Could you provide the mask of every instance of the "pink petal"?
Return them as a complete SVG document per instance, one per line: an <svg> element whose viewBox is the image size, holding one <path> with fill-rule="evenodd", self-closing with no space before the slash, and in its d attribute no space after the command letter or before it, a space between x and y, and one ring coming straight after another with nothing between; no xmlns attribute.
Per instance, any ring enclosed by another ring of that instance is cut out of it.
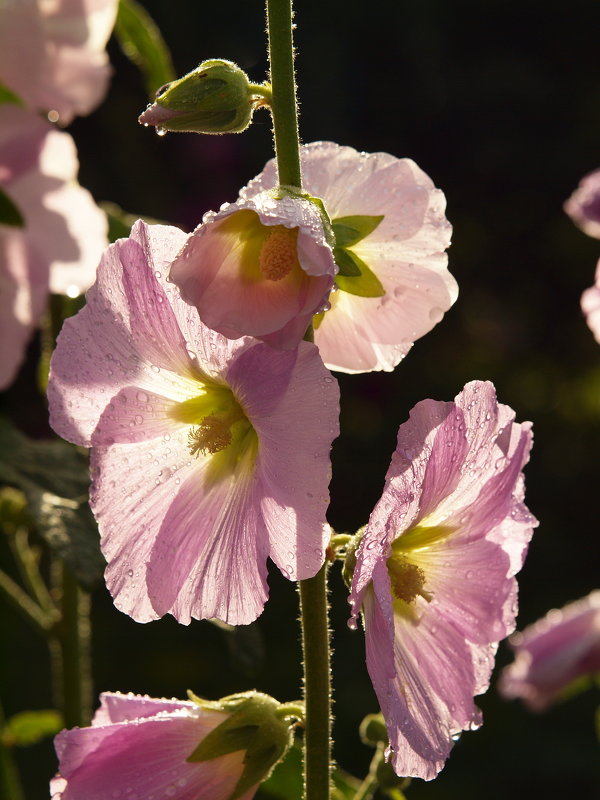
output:
<svg viewBox="0 0 600 800"><path fill-rule="evenodd" d="M100 695L101 705L96 711L93 718L92 726L108 725L112 723L125 722L137 719L154 716L162 712L172 712L184 709L191 710L198 707L193 702L189 701L158 699L147 696L136 695L132 693L126 694L115 692L104 692Z"/></svg>
<svg viewBox="0 0 600 800"><path fill-rule="evenodd" d="M585 176L580 182L578 187L564 205L564 210L581 230L588 235L600 239L600 170L596 170Z"/></svg>
<svg viewBox="0 0 600 800"><path fill-rule="evenodd" d="M324 367L316 347L303 341L295 352L274 352L265 345L249 349L240 356L226 375L259 437L261 444L257 462L257 480L261 482L262 492L261 509L269 535L271 557L287 578L295 580L311 577L321 568L330 532L324 521L329 499L327 488L331 476L330 453L331 440L339 434L339 389L336 381Z"/></svg>
<svg viewBox="0 0 600 800"><path fill-rule="evenodd" d="M339 291L330 297L332 308L324 316L315 334L315 341L328 368L346 372L360 372L374 370L392 370L409 350L415 340L430 331L457 298L457 285L446 268L447 260L444 251L449 246L451 229L444 215L445 199L425 174L410 159L399 160L386 153L366 154L328 142L317 142L301 147L304 187L313 195L322 198L332 219L354 215L385 216L372 233L352 248L367 264L383 284L385 295L377 298L366 298ZM270 161L260 175L241 191L241 198L247 199L278 184L274 161Z"/></svg>
<svg viewBox="0 0 600 800"><path fill-rule="evenodd" d="M600 344L600 260L596 266L595 281L595 285L584 291L581 298L581 307L587 323L593 334L596 341Z"/></svg>
<svg viewBox="0 0 600 800"><path fill-rule="evenodd" d="M67 125L75 114L88 114L97 106L104 96L111 71L104 49L115 20L118 3L114 0L60 0L56 3L44 3L38 0L5 4L0 12L0 72L4 83L33 108L58 112L62 124Z"/></svg>
<svg viewBox="0 0 600 800"><path fill-rule="evenodd" d="M78 164L74 143L69 135L58 131L38 116L16 105L5 104L0 106L0 185L21 211L25 220L25 228L11 228L4 226L0 232L0 279L5 307L0 330L4 344L0 364L0 388L9 385L23 357L25 345L43 312L49 290L77 294L93 282L97 262L106 243L106 217L95 205L89 193L76 184Z"/></svg>
<svg viewBox="0 0 600 800"><path fill-rule="evenodd" d="M164 342L165 356L160 355L160 364L170 364L173 369L192 370L193 362L175 319L171 304L166 302L167 290L155 276L186 237L179 229L139 224L132 229L131 240L118 242L107 249L101 260L96 283L86 296L87 304L78 316L65 321L59 339L60 346L55 353L51 365L51 378L48 389L51 425L60 435L76 443L89 446L92 434L106 407L122 388L133 384L139 389L142 403L145 393L160 394L172 399L186 399L184 385L190 383L171 370L163 369L152 360L157 354L157 342ZM127 274L145 276L150 282L152 297L150 308L153 313L145 318L139 306L142 288ZM142 323L142 334L132 331L131 312L136 322ZM162 331L163 324L172 338L164 338ZM71 387L81 387L73 398ZM148 260L143 262L142 253Z"/></svg>
<svg viewBox="0 0 600 800"><path fill-rule="evenodd" d="M205 762L187 763L187 758L203 738L223 720L223 713L185 708L178 712L163 713L153 717L102 726L64 731L56 739L56 747L60 762L60 775L67 782L59 796L64 800L105 800L119 792L146 798L152 795L158 800L227 800L241 774L244 752L240 751Z"/></svg>
<svg viewBox="0 0 600 800"><path fill-rule="evenodd" d="M596 674L600 668L600 591L594 591L589 595L559 610L553 609L543 618L511 638L510 642L516 654L515 661L504 670L499 685L500 691L508 698L521 697L532 710L541 711L550 706L572 682L583 676Z"/></svg>

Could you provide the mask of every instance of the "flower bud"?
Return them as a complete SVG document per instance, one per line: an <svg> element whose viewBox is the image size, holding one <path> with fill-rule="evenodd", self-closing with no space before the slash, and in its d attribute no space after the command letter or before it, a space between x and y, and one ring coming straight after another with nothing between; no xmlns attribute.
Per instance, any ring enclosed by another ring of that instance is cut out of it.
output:
<svg viewBox="0 0 600 800"><path fill-rule="evenodd" d="M197 68L181 78L170 83L158 90L155 101L139 117L140 124L156 126L158 132L176 131L212 134L241 132L249 126L254 108L264 102L264 94L269 94L267 86L260 87L250 83L246 74L233 62L217 59L202 62Z"/></svg>

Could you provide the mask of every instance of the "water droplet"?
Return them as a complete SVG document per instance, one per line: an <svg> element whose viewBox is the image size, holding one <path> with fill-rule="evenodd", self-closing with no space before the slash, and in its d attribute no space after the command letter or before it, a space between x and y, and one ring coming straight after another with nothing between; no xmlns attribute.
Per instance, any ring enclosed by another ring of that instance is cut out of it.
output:
<svg viewBox="0 0 600 800"><path fill-rule="evenodd" d="M437 323L441 321L444 315L444 313L442 309L438 307L432 307L429 312L429 317L432 322Z"/></svg>
<svg viewBox="0 0 600 800"><path fill-rule="evenodd" d="M156 127L156 132L158 136L165 136L167 132L165 128L160 127Z"/></svg>
<svg viewBox="0 0 600 800"><path fill-rule="evenodd" d="M133 577L134 573L132 569L129 569L127 572L127 573L129 577Z"/></svg>

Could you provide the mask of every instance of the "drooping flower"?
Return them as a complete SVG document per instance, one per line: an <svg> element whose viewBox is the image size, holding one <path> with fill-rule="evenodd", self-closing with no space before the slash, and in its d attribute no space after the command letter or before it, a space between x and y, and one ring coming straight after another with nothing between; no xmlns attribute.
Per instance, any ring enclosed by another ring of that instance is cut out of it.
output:
<svg viewBox="0 0 600 800"><path fill-rule="evenodd" d="M588 325L592 332L596 341L600 345L600 259L596 268L595 285L587 289L583 292L581 299L581 306Z"/></svg>
<svg viewBox="0 0 600 800"><path fill-rule="evenodd" d="M480 726L481 716L472 699L487 689L498 642L514 629L517 587L514 575L520 568L535 521L523 503L524 488L521 469L528 459L531 442L530 424L515 424L513 410L497 402L492 383L472 382L450 403L426 400L414 406L409 421L400 426L397 446L388 471L383 495L372 513L357 551L350 598L354 620L362 608L366 637L367 666L388 728L391 762L398 775L432 779L442 769L457 733Z"/></svg>
<svg viewBox="0 0 600 800"><path fill-rule="evenodd" d="M510 643L515 653L515 661L504 670L499 685L500 692L507 698L521 698L533 711L542 711L559 699L563 693L574 681L587 675L592 676L600 671L600 591L596 590L587 596L560 609L553 609L543 618L511 637Z"/></svg>
<svg viewBox="0 0 600 800"><path fill-rule="evenodd" d="M10 385L23 358L25 347L46 306L49 291L75 296L90 286L94 279L97 263L106 244L107 224L105 215L95 204L90 194L76 183L78 163L74 142L67 133L61 132L34 113L12 104L1 104L0 109L0 191L22 219L13 224L0 224L0 288L2 295L2 314L0 320L0 337L3 343L0 361L0 389Z"/></svg>
<svg viewBox="0 0 600 800"><path fill-rule="evenodd" d="M266 561L269 555L285 576L293 580L314 576L323 562L328 533L325 521L330 473L329 446L338 432L339 393L337 384L324 367L315 346L303 341L296 351L278 351L248 338L232 341L205 327L164 275L173 253L182 246L186 236L178 229L136 223L129 238L108 248L98 269L97 282L87 294L87 307L64 324L53 359L48 392L52 427L64 438L91 448L91 506L99 524L103 552L109 562L105 579L119 609L144 622L171 612L180 622L215 617L235 625L249 623L260 614L267 596Z"/></svg>
<svg viewBox="0 0 600 800"><path fill-rule="evenodd" d="M0 82L14 92L31 108L53 112L63 125L69 124L75 115L87 115L100 103L106 91L111 71L105 49L116 18L118 0L21 0L0 3Z"/></svg>
<svg viewBox="0 0 600 800"><path fill-rule="evenodd" d="M600 238L600 169L587 175L581 180L577 189L564 204L564 210L584 233L595 238Z"/></svg>
<svg viewBox="0 0 600 800"><path fill-rule="evenodd" d="M171 266L170 278L179 288L183 299L197 308L201 319L209 327L232 339L250 335L280 349L293 349L302 338L315 313L323 307L332 286L336 268L318 207L306 198L288 196L276 197L269 191L246 200L224 205L218 213L210 212L205 215L202 224L194 231Z"/></svg>
<svg viewBox="0 0 600 800"><path fill-rule="evenodd" d="M278 718L274 711L279 704L267 696L255 693L234 696L215 702L156 699L132 694L102 693L100 706L93 718L91 727L63 731L54 739L59 762L59 774L49 783L53 800L104 800L120 797L170 800L251 800L257 788L285 749L289 739L287 722ZM253 752L253 734L244 736L244 718L251 718L256 731L267 722L268 729L261 745L272 745L271 762L262 754ZM219 739L219 726L238 733L232 744Z"/></svg>
<svg viewBox="0 0 600 800"><path fill-rule="evenodd" d="M393 370L415 341L433 328L457 298L457 283L447 269L446 249L450 243L451 227L444 215L445 197L411 159L398 159L386 153L365 154L330 142L317 142L301 147L303 188L312 195L321 198L332 221L336 240L334 251L339 271L336 280L336 291L328 298L332 308L315 319L315 339L325 363L330 369L353 373L377 370ZM241 198L246 201L277 184L276 168L273 160L268 162L263 172L241 191Z"/></svg>

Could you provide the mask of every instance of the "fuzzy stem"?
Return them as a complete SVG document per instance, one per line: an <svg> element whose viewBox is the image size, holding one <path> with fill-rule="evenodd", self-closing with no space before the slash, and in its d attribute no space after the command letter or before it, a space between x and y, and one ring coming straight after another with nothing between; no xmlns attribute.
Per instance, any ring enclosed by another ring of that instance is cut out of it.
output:
<svg viewBox="0 0 600 800"><path fill-rule="evenodd" d="M279 180L280 185L291 186L301 188L301 174L299 148L298 113L296 95L292 25L292 0L266 0L267 25L269 46L270 80L272 90L271 107L273 122L273 131Z"/></svg>
<svg viewBox="0 0 600 800"><path fill-rule="evenodd" d="M55 620L52 616L48 614L14 581L4 572L0 570L0 591L13 606L15 608L22 613L25 619L39 631L46 635L51 631Z"/></svg>
<svg viewBox="0 0 600 800"><path fill-rule="evenodd" d="M372 759L369 772L356 793L353 800L372 800L372 799L379 784L377 778L377 769L384 759L385 748L380 743Z"/></svg>
<svg viewBox="0 0 600 800"><path fill-rule="evenodd" d="M328 620L327 577L328 567L326 563L313 578L299 581L302 634L302 644L304 660L304 696L306 711L304 741L304 762L305 800L328 800L330 796L331 732L331 714L330 639Z"/></svg>

